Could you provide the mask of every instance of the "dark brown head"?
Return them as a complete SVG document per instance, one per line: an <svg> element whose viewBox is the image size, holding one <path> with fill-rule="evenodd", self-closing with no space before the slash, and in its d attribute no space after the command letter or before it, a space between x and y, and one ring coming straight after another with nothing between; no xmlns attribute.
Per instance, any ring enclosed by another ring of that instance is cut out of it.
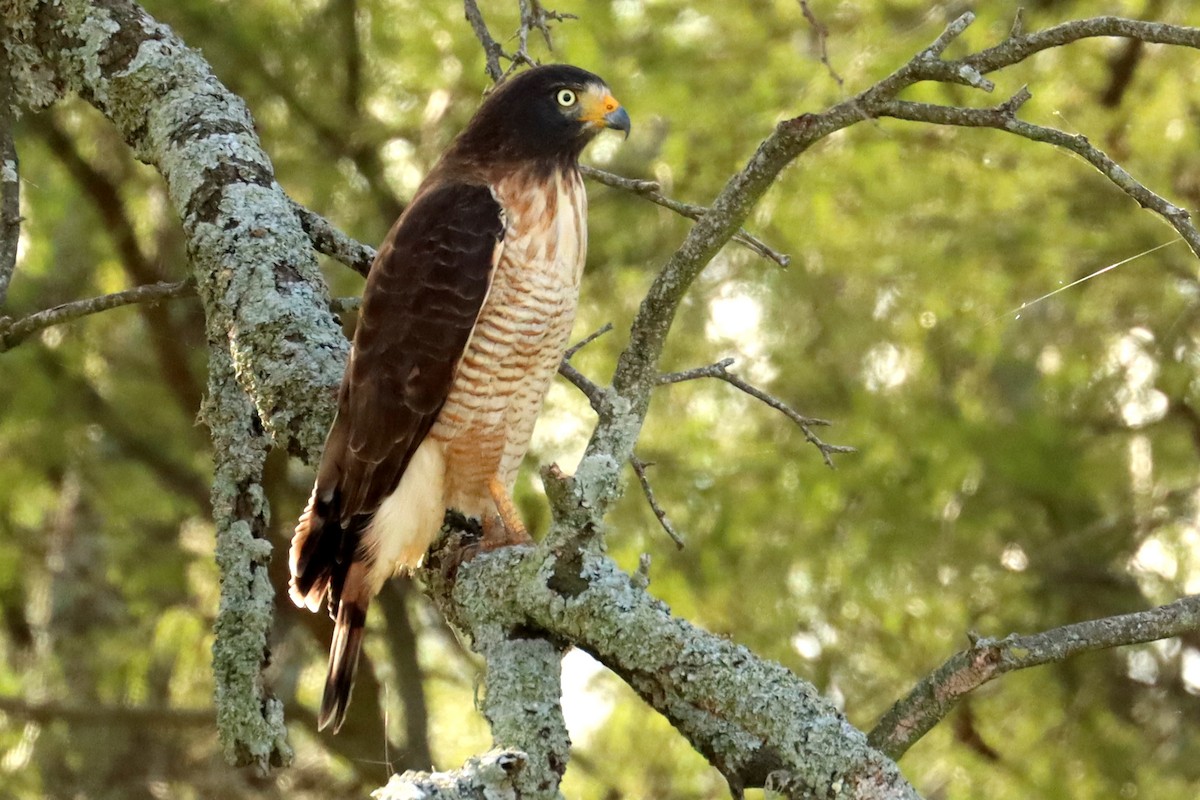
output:
<svg viewBox="0 0 1200 800"><path fill-rule="evenodd" d="M453 150L457 155L475 160L500 161L543 161L547 163L575 162L584 147L597 133L606 128L622 130L628 136L630 125L629 117L601 78L580 68L567 65L549 65L534 68L513 76L490 95L455 142Z"/></svg>

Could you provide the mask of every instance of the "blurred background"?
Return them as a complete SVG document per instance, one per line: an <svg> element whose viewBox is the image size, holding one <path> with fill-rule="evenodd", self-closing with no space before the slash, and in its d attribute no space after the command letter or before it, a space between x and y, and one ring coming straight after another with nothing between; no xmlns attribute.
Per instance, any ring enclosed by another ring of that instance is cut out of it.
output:
<svg viewBox="0 0 1200 800"><path fill-rule="evenodd" d="M735 245L725 249L689 293L663 361L669 371L736 357L733 370L807 414L832 420L826 440L859 448L829 469L788 419L717 380L661 388L638 448L660 502L688 544L679 552L662 531L633 479L610 521L609 548L626 569L652 555L651 589L680 615L784 664L841 704L852 723L865 728L974 632L995 637L1136 610L1200 590L1200 285L1196 260L1180 241L1014 314L1021 305L1101 268L1174 240L1175 234L1073 155L994 131L940 128L886 120L853 126L806 153L766 196L746 226L793 260L786 270ZM473 703L482 668L408 581L394 581L372 615L365 668L344 730L336 737L313 730L331 622L279 603L270 677L289 714L296 764L267 778L225 766L215 739L209 661L218 586L208 505L210 441L195 417L205 385L205 346L197 300L115 310L46 331L0 357L0 790L2 798L362 797L396 769L456 766L491 743ZM390 0L145 0L249 105L285 190L363 242L376 243L490 83L460 3ZM555 51L531 36L534 57L577 64L603 75L635 121L631 139L603 136L586 158L620 175L658 180L672 198L706 204L780 119L825 108L888 74L931 41L967 4L906 0L810 0L844 89L819 62L818 39L794 0L561 0L580 19L553 26ZM1196 798L1200 788L1200 636L1093 654L1008 676L980 690L900 761L927 798ZM87 104L75 100L19 121L23 214L21 257L4 314L17 317L55 304L188 274L179 228L161 184ZM1095 39L1046 53L996 75L995 96L960 87L920 86L906 98L989 106L1030 85L1024 118L1086 135L1150 187L1184 207L1200 207L1200 52ZM721 776L625 687L582 653L565 658L566 710L576 750L563 790L571 798L727 798ZM576 357L583 372L606 382L643 292L691 223L633 195L591 183L591 252L576 337L612 322L616 328ZM1023 4L1028 30L1101 11L1200 26L1200 7L1184 0L981 2L978 19L948 55L998 42ZM594 419L582 395L560 379L539 427L518 500L535 533L548 516L533 465L575 465ZM277 453L269 464L277 590L286 588L285 544L311 485L311 471ZM506 50L516 49L517 2L482 0L481 9ZM334 295L358 295L362 278L332 262L325 269Z"/></svg>

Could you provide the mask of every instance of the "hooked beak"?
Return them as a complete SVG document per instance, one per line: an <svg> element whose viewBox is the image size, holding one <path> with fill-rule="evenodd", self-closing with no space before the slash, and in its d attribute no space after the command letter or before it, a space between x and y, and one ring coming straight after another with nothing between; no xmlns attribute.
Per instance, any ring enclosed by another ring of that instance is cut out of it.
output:
<svg viewBox="0 0 1200 800"><path fill-rule="evenodd" d="M631 121L629 115L623 107L618 105L615 109L607 113L603 117L604 125L608 128L623 131L627 140L631 129Z"/></svg>
<svg viewBox="0 0 1200 800"><path fill-rule="evenodd" d="M609 128L623 131L627 139L631 128L631 122L628 114L612 94L602 87L590 87L585 96L580 120L589 124L593 130L600 128Z"/></svg>

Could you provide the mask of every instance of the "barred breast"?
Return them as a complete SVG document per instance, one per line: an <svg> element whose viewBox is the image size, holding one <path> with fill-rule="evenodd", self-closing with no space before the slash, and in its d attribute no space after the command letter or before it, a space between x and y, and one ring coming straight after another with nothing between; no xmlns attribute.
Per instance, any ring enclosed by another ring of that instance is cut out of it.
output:
<svg viewBox="0 0 1200 800"><path fill-rule="evenodd" d="M510 176L492 188L507 217L502 249L489 292L463 356L452 389L429 436L442 444L445 466L445 504L473 517L495 512L486 484L494 475L511 492L520 464L528 449L534 425L567 344L576 312L581 272L586 258L586 194L578 171L572 168L543 175L526 172Z"/></svg>

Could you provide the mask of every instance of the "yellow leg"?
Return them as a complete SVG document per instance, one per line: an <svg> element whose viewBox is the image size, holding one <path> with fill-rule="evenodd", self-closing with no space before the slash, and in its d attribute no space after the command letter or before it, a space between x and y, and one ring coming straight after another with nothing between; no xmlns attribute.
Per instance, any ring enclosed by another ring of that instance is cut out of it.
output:
<svg viewBox="0 0 1200 800"><path fill-rule="evenodd" d="M488 481L488 489L498 511L498 517L485 518L483 522L484 532L481 548L486 551L509 545L530 543L532 541L505 487L497 478L493 477Z"/></svg>

